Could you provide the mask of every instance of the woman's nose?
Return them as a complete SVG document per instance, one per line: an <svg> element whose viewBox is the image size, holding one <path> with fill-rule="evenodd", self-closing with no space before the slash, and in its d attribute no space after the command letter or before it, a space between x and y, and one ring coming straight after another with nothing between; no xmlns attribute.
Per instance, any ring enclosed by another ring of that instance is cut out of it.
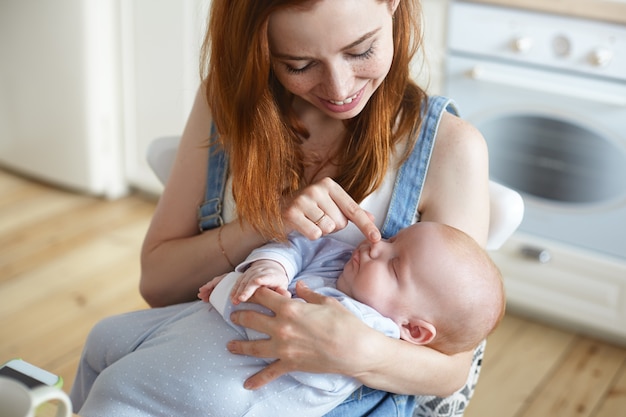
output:
<svg viewBox="0 0 626 417"><path fill-rule="evenodd" d="M326 70L324 82L325 92L329 100L342 101L348 98L352 92L353 84L353 75L350 66L344 62L330 63Z"/></svg>

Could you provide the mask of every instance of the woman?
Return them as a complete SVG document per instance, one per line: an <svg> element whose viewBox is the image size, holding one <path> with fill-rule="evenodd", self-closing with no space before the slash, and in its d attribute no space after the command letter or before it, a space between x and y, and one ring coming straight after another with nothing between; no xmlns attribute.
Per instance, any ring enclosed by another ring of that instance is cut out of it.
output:
<svg viewBox="0 0 626 417"><path fill-rule="evenodd" d="M229 271L255 248L272 239L282 239L294 229L312 240L331 233L339 239L356 243L364 235L373 242L392 233L416 220L443 222L462 230L484 246L488 227L488 167L486 145L478 131L445 110L449 103L429 99L409 78L409 63L419 40L419 10L416 0L305 0L301 1L213 0L211 19L204 47L205 77L185 129L172 173L155 213L142 249L141 295L153 306L170 306L193 299L207 279ZM231 341L227 348L233 353L278 359L245 382L246 388L257 389L291 370L339 373L357 378L366 386L329 415L412 415L415 395L449 395L465 384L474 352L450 356L383 336L364 325L333 301L299 287L299 295L309 303L298 303L266 290L258 290L253 300L275 312L275 318L248 311L235 314L232 321L270 335L265 341ZM229 165L223 200L219 183L224 170L220 163ZM217 150L207 151L210 136L218 141ZM217 154L227 159L207 159Z"/></svg>

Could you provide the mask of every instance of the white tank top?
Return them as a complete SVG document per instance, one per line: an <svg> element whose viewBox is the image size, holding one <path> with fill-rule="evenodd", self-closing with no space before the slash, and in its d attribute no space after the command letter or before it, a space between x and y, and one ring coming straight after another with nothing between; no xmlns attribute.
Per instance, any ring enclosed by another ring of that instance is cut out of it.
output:
<svg viewBox="0 0 626 417"><path fill-rule="evenodd" d="M397 155L391 163L380 187L362 201L360 207L374 215L376 226L380 229L385 221L391 198L398 170L397 167ZM357 227L350 221L347 227L330 235L334 238L355 246L359 244L365 237ZM229 175L226 185L224 198L223 217L224 222L229 223L236 219L235 204L232 191L232 179Z"/></svg>

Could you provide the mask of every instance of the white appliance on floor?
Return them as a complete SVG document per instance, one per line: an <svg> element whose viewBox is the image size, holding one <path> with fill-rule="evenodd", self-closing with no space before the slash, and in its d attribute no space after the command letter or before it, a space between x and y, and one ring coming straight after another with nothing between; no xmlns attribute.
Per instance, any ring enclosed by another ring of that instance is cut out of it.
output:
<svg viewBox="0 0 626 417"><path fill-rule="evenodd" d="M0 166L22 174L73 190L110 198L122 197L131 186L157 193L163 188L145 163L145 151L151 139L162 134L181 134L199 83L199 50L210 0L1 0L0 5Z"/></svg>
<svg viewBox="0 0 626 417"><path fill-rule="evenodd" d="M588 333L626 343L626 76L626 29L624 25L544 14L455 0L450 6L446 93L458 102L462 115L478 127L489 144L491 178L520 192L525 200L525 216L518 232L494 256L505 277L509 307Z"/></svg>
<svg viewBox="0 0 626 417"><path fill-rule="evenodd" d="M119 77L119 55L116 32L116 12L113 2L3 0L0 4L0 165L24 174L72 189L114 197L125 194L126 188L123 171Z"/></svg>

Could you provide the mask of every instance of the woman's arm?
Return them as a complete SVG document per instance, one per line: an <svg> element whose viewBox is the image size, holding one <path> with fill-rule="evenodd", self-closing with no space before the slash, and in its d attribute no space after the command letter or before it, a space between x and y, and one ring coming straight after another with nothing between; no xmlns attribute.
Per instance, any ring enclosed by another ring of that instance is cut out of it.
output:
<svg viewBox="0 0 626 417"><path fill-rule="evenodd" d="M276 315L272 318L248 311L237 312L232 319L235 323L269 334L269 339L255 342L233 341L228 345L231 352L279 359L264 370L253 376L246 383L247 388L257 388L287 372L295 370L321 373L336 372L355 377L366 385L396 393L425 394L445 396L459 389L466 381L472 361L472 351L452 356L447 356L428 348L385 337L361 323L333 300L306 292L298 294L309 303L297 303L276 297L267 291L258 291L253 300L271 309ZM487 149L483 138L475 129L454 116L445 115L441 123L419 208L423 220L443 222L463 230L483 245L486 241L489 217Z"/></svg>
<svg viewBox="0 0 626 417"><path fill-rule="evenodd" d="M198 288L206 282L208 278L220 275L231 270L229 260L236 264L243 260L253 249L263 244L263 239L248 225L235 222L225 225L221 233L221 243L230 260L225 259L217 239L218 228L201 234L198 229L197 208L204 200L208 155L208 141L211 123L210 114L202 87L198 93L182 137L169 180L159 201L144 241L141 254L141 279L140 288L142 295L151 306L160 306L178 303L195 299Z"/></svg>
<svg viewBox="0 0 626 417"><path fill-rule="evenodd" d="M439 129L419 207L421 220L439 222L458 228L474 238L482 247L486 245L489 223L489 175L487 147L483 137L473 126L459 118L448 113L444 113Z"/></svg>

